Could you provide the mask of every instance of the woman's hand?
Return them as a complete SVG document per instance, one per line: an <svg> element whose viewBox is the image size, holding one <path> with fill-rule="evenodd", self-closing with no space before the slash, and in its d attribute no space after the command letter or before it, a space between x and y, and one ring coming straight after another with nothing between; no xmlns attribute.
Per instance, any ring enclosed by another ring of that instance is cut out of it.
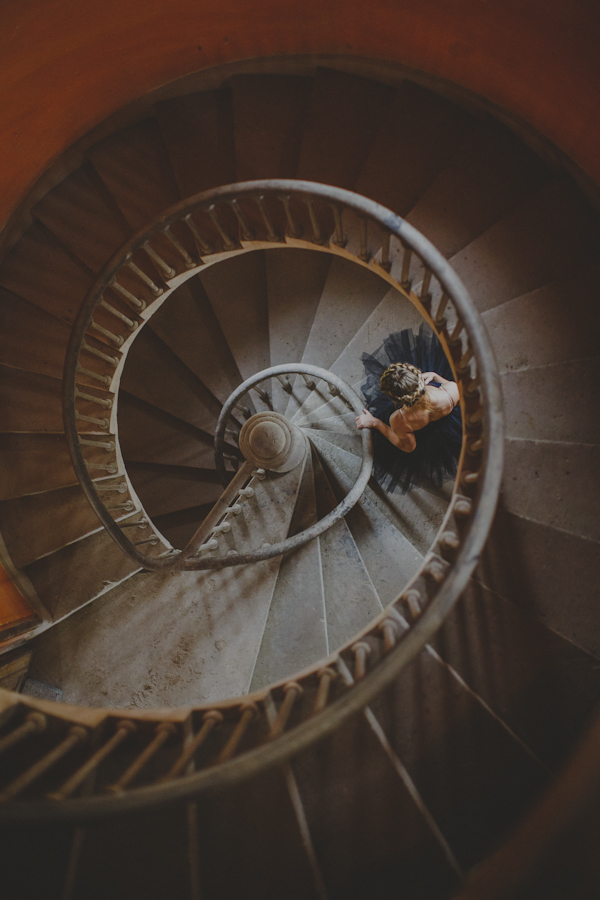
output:
<svg viewBox="0 0 600 900"><path fill-rule="evenodd" d="M368 409L363 409L363 412L360 416L356 417L356 425L359 430L365 428L371 428L376 427L379 420L370 413Z"/></svg>

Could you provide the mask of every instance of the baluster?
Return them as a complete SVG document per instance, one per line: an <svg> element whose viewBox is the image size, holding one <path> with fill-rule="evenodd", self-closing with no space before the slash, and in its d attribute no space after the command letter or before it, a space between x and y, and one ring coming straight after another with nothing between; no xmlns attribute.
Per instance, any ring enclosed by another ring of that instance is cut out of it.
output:
<svg viewBox="0 0 600 900"><path fill-rule="evenodd" d="M214 535L224 533L228 533L231 529L231 523L227 521L223 521L223 522L216 526L211 529L211 535Z"/></svg>
<svg viewBox="0 0 600 900"><path fill-rule="evenodd" d="M368 262L371 255L368 249L368 222L367 217L359 216L359 235L360 247L359 258L363 261Z"/></svg>
<svg viewBox="0 0 600 900"><path fill-rule="evenodd" d="M239 222L243 240L248 241L254 241L255 236L253 231L248 224L242 211L239 206L237 200L231 200L230 204Z"/></svg>
<svg viewBox="0 0 600 900"><path fill-rule="evenodd" d="M296 239L300 238L302 234L302 229L295 221L291 209L291 195L283 195L279 198L283 205L288 225L288 233L291 238Z"/></svg>
<svg viewBox="0 0 600 900"><path fill-rule="evenodd" d="M175 726L171 723L167 722L162 722L156 726L154 738L127 769L117 781L103 789L110 793L120 793L131 783L168 739L172 735L176 732Z"/></svg>
<svg viewBox="0 0 600 900"><path fill-rule="evenodd" d="M97 331L109 340L113 342L116 346L120 346L124 343L124 339L122 335L117 335L109 331L102 326L97 323L92 319L90 323L90 327Z"/></svg>
<svg viewBox="0 0 600 900"><path fill-rule="evenodd" d="M472 502L469 498L463 497L458 497L454 505L453 509L454 515L460 518L466 518L471 515L473 506Z"/></svg>
<svg viewBox="0 0 600 900"><path fill-rule="evenodd" d="M210 539L210 540L201 545L198 549L198 552L210 551L218 549L219 545L217 539Z"/></svg>
<svg viewBox="0 0 600 900"><path fill-rule="evenodd" d="M145 518L144 518L137 522L118 522L120 528L129 528L138 527L144 529L148 527L149 521Z"/></svg>
<svg viewBox="0 0 600 900"><path fill-rule="evenodd" d="M167 279L172 278L176 275L176 270L173 268L165 261L160 256L147 241L143 246L146 252L151 259L163 273Z"/></svg>
<svg viewBox="0 0 600 900"><path fill-rule="evenodd" d="M86 468L89 470L94 470L105 471L109 473L115 475L118 471L118 465L114 463L102 464L98 463L94 463L84 460Z"/></svg>
<svg viewBox="0 0 600 900"><path fill-rule="evenodd" d="M227 761L234 755L250 723L259 712L255 704L248 704L240 708L241 716L232 733L218 757L217 762L220 763Z"/></svg>
<svg viewBox="0 0 600 900"><path fill-rule="evenodd" d="M424 275L420 290L419 297L421 301L424 305L428 305L431 300L431 295L429 290L432 276L432 272L429 268L425 267L424 271Z"/></svg>
<svg viewBox="0 0 600 900"><path fill-rule="evenodd" d="M461 475L461 483L467 486L473 486L478 481L479 477L479 472L474 472L464 471Z"/></svg>
<svg viewBox="0 0 600 900"><path fill-rule="evenodd" d="M246 487L239 490L238 498L246 499L254 497L255 493L254 488L250 487Z"/></svg>
<svg viewBox="0 0 600 900"><path fill-rule="evenodd" d="M391 271L390 250L390 242L391 236L389 232L386 232L383 237L381 253L381 257L380 266L387 272Z"/></svg>
<svg viewBox="0 0 600 900"><path fill-rule="evenodd" d="M264 196L261 195L255 198L267 230L268 240L272 242L279 242L280 238L274 227L266 205Z"/></svg>
<svg viewBox="0 0 600 900"><path fill-rule="evenodd" d="M116 731L108 741L102 746L71 776L56 790L47 795L48 799L61 800L70 796L83 782L126 738L136 730L136 725L130 720L121 720L118 724Z"/></svg>
<svg viewBox="0 0 600 900"><path fill-rule="evenodd" d="M203 714L203 724L199 731L185 748L177 760L166 774L157 779L157 783L169 780L178 776L186 767L202 744L206 741L213 728L223 721L223 715L217 710L210 710Z"/></svg>
<svg viewBox="0 0 600 900"><path fill-rule="evenodd" d="M460 539L456 533L450 531L446 531L440 536L439 543L443 555L445 559L453 560L460 546Z"/></svg>
<svg viewBox="0 0 600 900"><path fill-rule="evenodd" d="M141 281L148 286L151 291L156 297L163 293L163 288L158 285L141 269L133 262L131 258L128 258L125 265L130 268Z"/></svg>
<svg viewBox="0 0 600 900"><path fill-rule="evenodd" d="M75 399L82 399L90 402L95 403L100 406L107 409L112 409L112 399L108 398L104 398L98 397L94 395L90 395L81 391L77 388L75 388L75 394L74 392Z"/></svg>
<svg viewBox="0 0 600 900"><path fill-rule="evenodd" d="M122 296L125 300L136 308L142 311L146 308L146 302L137 298L117 281L114 275L109 284L112 288Z"/></svg>
<svg viewBox="0 0 600 900"><path fill-rule="evenodd" d="M198 261L193 259L185 248L174 234L172 233L170 225L166 225L163 230L163 232L177 252L178 252L183 259L187 269L191 269L198 266Z"/></svg>
<svg viewBox="0 0 600 900"><path fill-rule="evenodd" d="M309 214L313 231L313 235L312 242L316 244L321 245L325 243L325 238L321 233L319 224L312 198L306 197L304 199L309 212Z"/></svg>
<svg viewBox="0 0 600 900"><path fill-rule="evenodd" d="M125 493L128 491L128 487L125 482L115 483L109 485L102 482L96 481L94 485L97 492L110 492L115 491L119 493Z"/></svg>
<svg viewBox="0 0 600 900"><path fill-rule="evenodd" d="M102 375L93 371L83 367L78 363L76 367L76 371L81 374L83 374L98 381L103 384L110 385L112 379L108 376Z"/></svg>
<svg viewBox="0 0 600 900"><path fill-rule="evenodd" d="M410 277L410 270L412 255L412 250L402 242L403 254L401 276L401 280L400 282L403 289L408 292L411 290L412 280Z"/></svg>
<svg viewBox="0 0 600 900"><path fill-rule="evenodd" d="M446 572L448 567L442 560L433 558L428 563L424 569L424 574L437 584L441 584L445 578Z"/></svg>
<svg viewBox="0 0 600 900"><path fill-rule="evenodd" d="M97 357L110 364L116 368L119 362L119 359L108 355L87 344L84 340L82 344L82 349L87 352Z"/></svg>
<svg viewBox="0 0 600 900"><path fill-rule="evenodd" d="M293 391L293 387L291 383L286 379L282 376L278 375L276 377L280 383L284 391L290 395Z"/></svg>
<svg viewBox="0 0 600 900"><path fill-rule="evenodd" d="M152 546L157 546L160 542L159 538L155 534L150 537L140 541L134 542L134 546L141 546L146 544L150 544Z"/></svg>
<svg viewBox="0 0 600 900"><path fill-rule="evenodd" d="M309 378L306 374L302 374L302 377L307 387L311 392L315 390L316 389L316 385L315 381Z"/></svg>
<svg viewBox="0 0 600 900"><path fill-rule="evenodd" d="M270 398L267 392L255 386L252 388L257 394L263 403L270 406Z"/></svg>
<svg viewBox="0 0 600 900"><path fill-rule="evenodd" d="M270 738L276 738L284 731L296 699L303 694L303 688L296 682L288 682L283 688L285 697L271 728L270 733Z"/></svg>
<svg viewBox="0 0 600 900"><path fill-rule="evenodd" d="M257 469L252 471L251 474L252 478L256 478L260 481L264 480L266 477L266 472L263 468L259 468Z"/></svg>
<svg viewBox="0 0 600 900"><path fill-rule="evenodd" d="M464 328L464 324L458 315L457 321L451 335L448 340L449 346L457 346L460 342L460 336Z"/></svg>
<svg viewBox="0 0 600 900"><path fill-rule="evenodd" d="M369 644L364 641L360 641L353 645L351 649L355 656L355 665L354 678L356 682L362 679L366 673L366 661L371 652L371 648Z"/></svg>
<svg viewBox="0 0 600 900"><path fill-rule="evenodd" d="M469 345L466 350L463 354L457 366L457 372L459 376L464 377L469 374L469 364L472 358L474 353L474 349L472 345Z"/></svg>
<svg viewBox="0 0 600 900"><path fill-rule="evenodd" d="M94 441L83 438L79 438L79 442L81 445L104 449L110 451L114 451L115 447L115 443L113 442Z"/></svg>
<svg viewBox="0 0 600 900"><path fill-rule="evenodd" d="M420 591L414 588L411 588L404 593L401 598L408 606L412 620L416 620L421 613L421 595Z"/></svg>
<svg viewBox="0 0 600 900"><path fill-rule="evenodd" d="M318 672L319 684L313 709L313 713L317 713L326 707L331 684L337 676L336 671L330 667L326 667Z"/></svg>
<svg viewBox="0 0 600 900"><path fill-rule="evenodd" d="M138 327L138 323L135 321L130 319L103 299L101 299L98 305L116 318L121 321L132 331Z"/></svg>
<svg viewBox="0 0 600 900"><path fill-rule="evenodd" d="M101 419L80 414L76 409L75 414L75 419L91 424L93 424L105 429L109 428L109 419Z"/></svg>
<svg viewBox="0 0 600 900"><path fill-rule="evenodd" d="M467 443L466 452L470 455L476 455L480 453L483 447L483 438L478 438Z"/></svg>
<svg viewBox="0 0 600 900"><path fill-rule="evenodd" d="M225 230L222 225L216 213L215 205L211 204L208 208L208 213L223 242L224 246L226 250L232 250L235 248L236 244Z"/></svg>
<svg viewBox="0 0 600 900"><path fill-rule="evenodd" d="M384 644L384 649L387 653L395 646L397 637L396 626L395 622L390 618L384 620L380 627L383 636Z"/></svg>
<svg viewBox="0 0 600 900"><path fill-rule="evenodd" d="M78 744L87 739L88 733L86 729L80 726L74 726L69 729L65 738L52 750L48 752L44 756L6 786L0 794L0 800L5 801L16 796L32 784L50 769L72 749Z"/></svg>
<svg viewBox="0 0 600 900"><path fill-rule="evenodd" d="M338 205L332 203L331 207L333 211L335 227L335 232L334 243L340 247L346 247L347 241L343 231L342 216L342 211Z"/></svg>
<svg viewBox="0 0 600 900"><path fill-rule="evenodd" d="M212 244L203 237L190 213L184 217L185 221L195 238L200 248L203 255L209 255L215 252Z"/></svg>
<svg viewBox="0 0 600 900"><path fill-rule="evenodd" d="M438 328L445 326L446 320L444 314L449 300L449 296L445 291L441 297L438 305L435 317L435 323Z"/></svg>
<svg viewBox="0 0 600 900"><path fill-rule="evenodd" d="M127 502L107 507L106 508L108 512L116 512L121 511L132 512L135 508L133 501L127 501Z"/></svg>
<svg viewBox="0 0 600 900"><path fill-rule="evenodd" d="M47 721L46 716L38 712L31 712L26 715L22 724L7 735L0 739L0 754L22 741L29 735L36 732L45 730L47 726Z"/></svg>

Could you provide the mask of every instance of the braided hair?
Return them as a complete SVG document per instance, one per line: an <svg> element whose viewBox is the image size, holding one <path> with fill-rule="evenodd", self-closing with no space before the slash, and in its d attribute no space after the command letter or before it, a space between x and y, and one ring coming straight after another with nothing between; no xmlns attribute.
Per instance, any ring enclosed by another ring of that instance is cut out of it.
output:
<svg viewBox="0 0 600 900"><path fill-rule="evenodd" d="M421 370L408 363L392 363L383 372L380 379L380 388L382 392L391 398L401 407L410 407L417 403L425 394L425 384Z"/></svg>

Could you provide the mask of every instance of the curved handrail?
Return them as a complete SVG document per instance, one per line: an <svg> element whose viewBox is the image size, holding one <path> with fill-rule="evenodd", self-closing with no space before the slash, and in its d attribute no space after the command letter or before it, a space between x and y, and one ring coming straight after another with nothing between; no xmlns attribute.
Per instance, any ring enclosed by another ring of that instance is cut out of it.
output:
<svg viewBox="0 0 600 900"><path fill-rule="evenodd" d="M152 313L152 306L203 264L256 247L285 245L315 248L342 255L372 269L412 301L437 334L447 354L459 385L465 438L452 499L438 535L418 571L396 599L358 635L325 660L254 695L180 710L126 711L70 708L0 691L6 718L12 715L5 738L12 747L49 727L83 742L73 775L46 798L17 799L21 782L0 789L8 802L0 804L0 818L82 820L173 802L234 783L289 758L331 732L386 687L431 638L468 583L489 532L500 488L503 431L500 390L492 353L485 331L462 283L447 262L424 237L394 213L351 192L312 183L277 180L245 183L207 192L174 206L114 256L85 301L73 331L65 371L66 424L76 468L88 497L97 498L77 434L76 410L84 422L95 417L75 405L79 356L85 342L103 366L96 373L110 382L96 392L96 400L111 400L110 418L116 416L113 401L126 349L137 327L116 317L120 351L108 353L100 320L94 329L105 341L103 350L91 342L90 323L112 282L125 283L124 269L131 266L146 305L137 316L140 323ZM133 788L128 769L117 783L107 785L96 747L112 749L120 741L134 742L144 761L163 739L172 745L165 771L156 782L139 775ZM73 797L84 775L96 771L96 795ZM184 774L192 752L210 741L193 774ZM101 509L101 520L121 534L109 513ZM171 766L174 741L180 746L178 762ZM148 559L133 547L141 566ZM166 724L173 725L173 732L165 736ZM350 684L343 674L354 672ZM34 778L30 768L22 777ZM274 722L266 710L275 710Z"/></svg>

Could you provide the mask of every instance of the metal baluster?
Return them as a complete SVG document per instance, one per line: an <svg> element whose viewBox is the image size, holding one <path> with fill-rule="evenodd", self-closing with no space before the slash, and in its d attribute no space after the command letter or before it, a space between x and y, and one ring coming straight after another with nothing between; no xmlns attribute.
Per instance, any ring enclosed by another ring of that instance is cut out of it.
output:
<svg viewBox="0 0 600 900"><path fill-rule="evenodd" d="M238 496L239 498L246 499L254 497L255 493L254 489L251 487L246 487L239 490Z"/></svg>
<svg viewBox="0 0 600 900"><path fill-rule="evenodd" d="M359 233L360 247L359 258L363 261L368 262L371 254L368 249L368 221L366 217L360 216L359 219Z"/></svg>
<svg viewBox="0 0 600 900"><path fill-rule="evenodd" d="M239 222L243 240L248 241L253 241L255 238L255 234L248 224L242 211L239 206L237 200L231 200L230 204Z"/></svg>
<svg viewBox="0 0 600 900"><path fill-rule="evenodd" d="M222 239L226 250L232 250L235 248L236 244L225 230L222 225L216 213L215 205L211 204L208 208L208 213L214 225Z"/></svg>
<svg viewBox="0 0 600 900"><path fill-rule="evenodd" d="M188 252L174 234L172 233L170 224L164 227L164 233L170 242L183 259L187 269L191 269L198 266L198 261L193 259Z"/></svg>
<svg viewBox="0 0 600 900"><path fill-rule="evenodd" d="M112 399L108 398L104 398L98 397L94 395L90 395L75 388L75 399L82 399L91 402L95 403L100 406L107 409L112 409Z"/></svg>
<svg viewBox="0 0 600 900"><path fill-rule="evenodd" d="M383 636L384 644L384 649L387 653L396 645L397 635L396 625L394 621L388 618L384 620L380 627Z"/></svg>
<svg viewBox="0 0 600 900"><path fill-rule="evenodd" d="M464 485L468 486L472 486L478 481L479 477L479 472L472 472L464 471L461 476L461 481Z"/></svg>
<svg viewBox="0 0 600 900"><path fill-rule="evenodd" d="M415 588L411 588L404 592L400 599L409 607L410 615L413 621L417 619L421 613L421 592Z"/></svg>
<svg viewBox="0 0 600 900"><path fill-rule="evenodd" d="M115 483L109 485L102 482L94 482L94 485L97 492L110 492L115 491L119 493L126 493L128 490L128 486L125 482Z"/></svg>
<svg viewBox="0 0 600 900"><path fill-rule="evenodd" d="M302 377L307 387L311 392L315 390L316 389L316 385L315 381L309 378L306 374L302 374Z"/></svg>
<svg viewBox="0 0 600 900"><path fill-rule="evenodd" d="M128 501L122 504L117 504L106 508L108 512L114 512L123 511L132 512L135 508L133 501Z"/></svg>
<svg viewBox="0 0 600 900"><path fill-rule="evenodd" d="M230 737L216 760L220 763L227 761L234 755L250 723L259 712L255 704L248 704L240 709L241 716Z"/></svg>
<svg viewBox="0 0 600 900"><path fill-rule="evenodd" d="M86 729L80 726L75 726L70 728L65 738L52 750L48 752L44 756L6 786L0 794L0 800L5 801L16 796L32 784L52 767L72 749L88 737L88 733Z"/></svg>
<svg viewBox="0 0 600 900"><path fill-rule="evenodd" d="M90 323L90 327L97 331L109 340L116 344L116 346L120 346L124 343L124 339L121 335L117 335L109 331L102 326L97 323L92 319Z"/></svg>
<svg viewBox="0 0 600 900"><path fill-rule="evenodd" d="M125 300L136 308L142 311L146 308L146 302L136 297L128 290L116 281L116 276L113 276L109 284L112 288L122 296Z"/></svg>
<svg viewBox="0 0 600 900"><path fill-rule="evenodd" d="M47 721L46 716L38 712L31 712L26 715L23 723L7 735L0 739L0 754L19 743L29 735L36 732L45 730L47 726Z"/></svg>
<svg viewBox="0 0 600 900"><path fill-rule="evenodd" d="M281 200L285 213L289 228L288 229L288 233L291 238L297 239L301 237L302 233L301 227L295 222L291 209L291 195L282 195L279 199Z"/></svg>
<svg viewBox="0 0 600 900"><path fill-rule="evenodd" d="M454 515L460 518L466 518L472 514L473 504L469 498L463 497L458 497L454 505L453 509Z"/></svg>
<svg viewBox="0 0 600 900"><path fill-rule="evenodd" d="M113 463L107 464L92 463L84 460L86 468L89 470L96 470L105 471L111 474L116 474L118 471L118 465Z"/></svg>
<svg viewBox="0 0 600 900"><path fill-rule="evenodd" d="M282 688L285 695L284 700L272 725L270 732L270 738L277 738L285 729L288 720L295 702L298 697L302 695L303 691L302 687L297 682L289 682Z"/></svg>
<svg viewBox="0 0 600 900"><path fill-rule="evenodd" d="M263 403L270 406L270 399L269 394L265 391L255 386L253 388Z"/></svg>
<svg viewBox="0 0 600 900"><path fill-rule="evenodd" d="M340 247L345 247L347 243L347 239L344 234L343 230L342 215L342 211L338 205L332 203L331 207L334 215L335 231L334 243Z"/></svg>
<svg viewBox="0 0 600 900"><path fill-rule="evenodd" d="M204 238L200 232L190 213L183 218L197 241L202 253L205 255L209 255L215 252L213 245Z"/></svg>
<svg viewBox="0 0 600 900"><path fill-rule="evenodd" d="M98 305L116 318L121 321L132 331L138 327L138 323L135 321L130 319L103 299L101 299Z"/></svg>
<svg viewBox="0 0 600 900"><path fill-rule="evenodd" d="M411 290L412 280L410 277L410 270L412 255L412 250L402 242L403 253L401 277L401 281L400 282L403 289L408 292Z"/></svg>
<svg viewBox="0 0 600 900"><path fill-rule="evenodd" d="M83 341L82 345L82 349L91 354L97 357L110 364L116 368L119 362L118 358L110 356L100 351Z"/></svg>
<svg viewBox="0 0 600 900"><path fill-rule="evenodd" d="M382 243L381 256L380 266L386 271L389 272L391 269L390 252L390 240L391 236L389 232L385 232Z"/></svg>
<svg viewBox="0 0 600 900"><path fill-rule="evenodd" d="M312 242L321 245L325 242L325 238L321 233L319 224L314 206L314 202L312 198L306 197L304 200L308 209L313 231L313 235Z"/></svg>
<svg viewBox="0 0 600 900"><path fill-rule="evenodd" d="M163 288L158 285L141 269L129 258L128 258L125 265L129 267L140 280L147 285L155 296L160 296L163 292Z"/></svg>
<svg viewBox="0 0 600 900"><path fill-rule="evenodd" d="M261 195L255 198L267 230L268 240L272 242L279 242L280 238L278 234L275 230L270 216L266 206L264 196Z"/></svg>
<svg viewBox="0 0 600 900"><path fill-rule="evenodd" d="M354 677L357 682L362 679L366 673L366 661L371 652L371 648L369 644L364 641L360 641L353 645L351 649L355 656L355 668Z"/></svg>
<svg viewBox="0 0 600 900"><path fill-rule="evenodd" d="M166 774L157 779L157 783L169 780L178 776L186 767L202 744L206 741L213 728L223 721L223 716L218 710L210 710L203 714L203 724L199 731L185 748L177 760Z"/></svg>
<svg viewBox="0 0 600 900"><path fill-rule="evenodd" d="M141 546L146 544L150 544L152 546L157 546L160 542L159 538L155 535L146 539L140 541L134 542L134 546Z"/></svg>
<svg viewBox="0 0 600 900"><path fill-rule="evenodd" d="M211 535L214 535L224 533L228 533L231 529L231 523L227 521L224 521L218 525L214 526L211 530Z"/></svg>
<svg viewBox="0 0 600 900"><path fill-rule="evenodd" d="M212 551L218 549L219 545L217 539L211 539L204 543L198 548L198 552Z"/></svg>
<svg viewBox="0 0 600 900"><path fill-rule="evenodd" d="M313 712L316 713L324 709L327 703L330 688L331 684L337 676L336 671L329 667L327 667L319 671L318 675L319 679L319 685L313 709Z"/></svg>
<svg viewBox="0 0 600 900"><path fill-rule="evenodd" d="M120 528L124 528L137 527L144 529L148 527L149 521L145 518L144 518L137 522L118 522Z"/></svg>
<svg viewBox="0 0 600 900"><path fill-rule="evenodd" d="M446 322L444 314L449 299L449 295L445 292L444 292L439 302L435 317L435 323L438 328L441 328Z"/></svg>
<svg viewBox="0 0 600 900"><path fill-rule="evenodd" d="M78 363L76 369L77 373L83 374L98 381L103 384L110 385L112 379L108 376L102 375L93 371L83 367Z"/></svg>
<svg viewBox="0 0 600 900"><path fill-rule="evenodd" d="M426 566L424 570L424 574L436 583L441 584L445 577L448 566L441 559L431 559Z"/></svg>
<svg viewBox="0 0 600 900"><path fill-rule="evenodd" d="M136 730L136 726L132 721L122 720L111 738L92 755L83 765L56 790L47 795L48 799L61 800L69 797L98 766L131 734Z"/></svg>
<svg viewBox="0 0 600 900"><path fill-rule="evenodd" d="M94 441L83 438L79 438L79 442L81 445L104 449L110 451L114 451L115 447L115 443L113 442Z"/></svg>
<svg viewBox="0 0 600 900"><path fill-rule="evenodd" d="M165 261L160 256L147 241L143 246L146 252L151 259L168 279L174 277L177 271L173 268Z"/></svg>
<svg viewBox="0 0 600 900"><path fill-rule="evenodd" d="M110 793L120 793L131 783L168 739L172 735L177 731L173 723L163 722L156 726L154 738L127 769L117 781L103 789Z"/></svg>
<svg viewBox="0 0 600 900"><path fill-rule="evenodd" d="M90 424L94 424L106 429L110 428L109 427L109 419L101 419L80 414L78 411L75 411L75 416L76 420L79 420Z"/></svg>
<svg viewBox="0 0 600 900"><path fill-rule="evenodd" d="M276 377L280 383L284 391L290 395L293 391L293 387L291 383L286 379L282 376L278 375Z"/></svg>

